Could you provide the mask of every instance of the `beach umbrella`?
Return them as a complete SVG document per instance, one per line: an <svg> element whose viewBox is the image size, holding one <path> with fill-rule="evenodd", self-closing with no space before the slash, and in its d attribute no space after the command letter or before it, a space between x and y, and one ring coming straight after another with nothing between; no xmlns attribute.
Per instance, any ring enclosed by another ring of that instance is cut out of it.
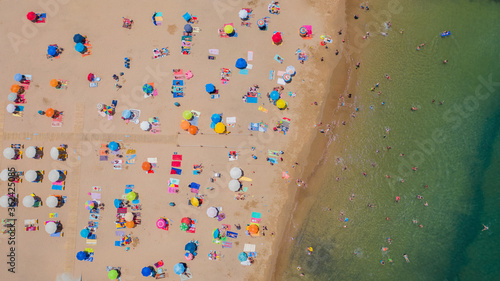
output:
<svg viewBox="0 0 500 281"><path fill-rule="evenodd" d="M224 28L224 32L227 34L232 34L234 31L234 29L232 25L225 25Z"/></svg>
<svg viewBox="0 0 500 281"><path fill-rule="evenodd" d="M56 232L58 227L56 223L54 222L47 222L45 225L45 231L49 234L54 234Z"/></svg>
<svg viewBox="0 0 500 281"><path fill-rule="evenodd" d="M247 10L243 9L239 11L239 15L240 19L244 20L248 19L248 17L249 15Z"/></svg>
<svg viewBox="0 0 500 281"><path fill-rule="evenodd" d="M180 226L180 230L182 231L186 231L190 228L189 227L187 223L181 223Z"/></svg>
<svg viewBox="0 0 500 281"><path fill-rule="evenodd" d="M214 130L217 133L221 134L225 132L226 130L226 126L222 123L220 122L216 124Z"/></svg>
<svg viewBox="0 0 500 281"><path fill-rule="evenodd" d="M56 207L59 205L59 201L57 197L55 196L50 196L48 197L47 197L46 201L46 205L51 208L55 208Z"/></svg>
<svg viewBox="0 0 500 281"><path fill-rule="evenodd" d="M186 109L183 113L183 118L187 120L191 120L193 117L193 115L191 111L187 110Z"/></svg>
<svg viewBox="0 0 500 281"><path fill-rule="evenodd" d="M10 113L14 113L16 110L16 106L13 104L8 104L6 108L7 112Z"/></svg>
<svg viewBox="0 0 500 281"><path fill-rule="evenodd" d="M132 201L136 199L137 195L138 194L132 191L128 193L127 192L126 197L128 201Z"/></svg>
<svg viewBox="0 0 500 281"><path fill-rule="evenodd" d="M190 261L194 258L193 254L186 252L184 256L186 257L184 258L188 261Z"/></svg>
<svg viewBox="0 0 500 281"><path fill-rule="evenodd" d="M29 208L34 206L35 202L35 200L33 196L29 195L23 198L23 204L24 206Z"/></svg>
<svg viewBox="0 0 500 281"><path fill-rule="evenodd" d="M53 182L57 182L61 180L62 177L60 172L59 171L54 169L49 172L48 177L49 181Z"/></svg>
<svg viewBox="0 0 500 281"><path fill-rule="evenodd" d="M289 66L287 66L286 71L288 73L292 76L294 76L296 73L295 68L291 65Z"/></svg>
<svg viewBox="0 0 500 281"><path fill-rule="evenodd" d="M270 98L273 100L278 100L280 97L280 95L278 91L272 91L270 94Z"/></svg>
<svg viewBox="0 0 500 281"><path fill-rule="evenodd" d="M102 111L104 108L104 104L100 103L98 103L96 107L99 111Z"/></svg>
<svg viewBox="0 0 500 281"><path fill-rule="evenodd" d="M247 63L245 59L241 58L238 58L235 64L235 67L239 69L245 69L247 67Z"/></svg>
<svg viewBox="0 0 500 281"><path fill-rule="evenodd" d="M142 123L141 121L140 128L144 131L149 131L151 128L151 124L147 121L143 121Z"/></svg>
<svg viewBox="0 0 500 281"><path fill-rule="evenodd" d="M198 198L194 197L193 197L190 202L191 202L192 205L196 207L200 206L200 202Z"/></svg>
<svg viewBox="0 0 500 281"><path fill-rule="evenodd" d="M283 80L288 83L291 82L291 75L289 73L285 73L284 75L283 73Z"/></svg>
<svg viewBox="0 0 500 281"><path fill-rule="evenodd" d="M128 223L128 221L133 221L134 217L134 214L131 212L127 212L125 215L125 219Z"/></svg>
<svg viewBox="0 0 500 281"><path fill-rule="evenodd" d="M146 161L144 163L143 161L142 168L144 171L148 171L151 170L151 166L152 167L150 163Z"/></svg>
<svg viewBox="0 0 500 281"><path fill-rule="evenodd" d="M115 208L120 208L122 203L122 200L118 199L114 199L114 204Z"/></svg>
<svg viewBox="0 0 500 281"><path fill-rule="evenodd" d="M282 37L280 32L276 32L272 37L272 40L274 44L280 44L282 41Z"/></svg>
<svg viewBox="0 0 500 281"><path fill-rule="evenodd" d="M73 38L75 44L76 43L83 43L85 41L85 37L80 34L75 34Z"/></svg>
<svg viewBox="0 0 500 281"><path fill-rule="evenodd" d="M86 209L90 211L91 210L95 208L96 207L96 203L94 202L95 201L89 200L85 202L84 206Z"/></svg>
<svg viewBox="0 0 500 281"><path fill-rule="evenodd" d="M87 78L89 82L90 82L94 81L95 75L93 73L89 73Z"/></svg>
<svg viewBox="0 0 500 281"><path fill-rule="evenodd" d="M178 264L174 265L174 273L180 275L184 273L186 269L184 265L185 264L180 263L176 263Z"/></svg>
<svg viewBox="0 0 500 281"><path fill-rule="evenodd" d="M215 218L218 214L218 209L214 207L209 207L207 210L207 216L211 218Z"/></svg>
<svg viewBox="0 0 500 281"><path fill-rule="evenodd" d="M141 272L144 277L148 277L152 275L152 271L150 267L144 267Z"/></svg>
<svg viewBox="0 0 500 281"><path fill-rule="evenodd" d="M189 24L187 24L184 26L184 30L188 33L191 33L193 31L193 27Z"/></svg>
<svg viewBox="0 0 500 281"><path fill-rule="evenodd" d="M5 169L1 171L0 174L0 180L5 181L7 181L9 177L9 173L8 169Z"/></svg>
<svg viewBox="0 0 500 281"><path fill-rule="evenodd" d="M300 36L305 37L307 34L307 29L304 27L300 27L299 32Z"/></svg>
<svg viewBox="0 0 500 281"><path fill-rule="evenodd" d="M157 220L156 224L157 228L162 229L164 229L166 226L166 221L162 218L161 218Z"/></svg>
<svg viewBox="0 0 500 281"><path fill-rule="evenodd" d="M241 263L242 262L246 261L248 259L248 255L244 252L241 252L240 254L239 252L238 259Z"/></svg>
<svg viewBox="0 0 500 281"><path fill-rule="evenodd" d="M15 158L16 154L16 152L13 148L9 147L7 147L6 149L5 147L3 154L6 159L11 159Z"/></svg>
<svg viewBox="0 0 500 281"><path fill-rule="evenodd" d="M5 195L1 197L0 198L0 207L6 208L9 207L9 196Z"/></svg>
<svg viewBox="0 0 500 281"><path fill-rule="evenodd" d="M221 122L221 115L219 114L213 114L211 117L212 122L217 123Z"/></svg>
<svg viewBox="0 0 500 281"><path fill-rule="evenodd" d="M189 223L191 223L191 219L187 217L185 217L181 219L181 223L191 224Z"/></svg>
<svg viewBox="0 0 500 281"><path fill-rule="evenodd" d="M27 181L34 182L37 180L38 176L37 172L34 170L28 170L25 174L25 178Z"/></svg>
<svg viewBox="0 0 500 281"><path fill-rule="evenodd" d="M131 111L127 109L128 110L124 110L122 113L122 117L125 119L127 119L131 118L132 113Z"/></svg>
<svg viewBox="0 0 500 281"><path fill-rule="evenodd" d="M188 128L188 130L191 135L195 135L197 133L198 129L196 126L192 125Z"/></svg>
<svg viewBox="0 0 500 281"><path fill-rule="evenodd" d="M230 175L232 179L238 179L242 177L243 173L241 169L237 167L233 167L230 171Z"/></svg>
<svg viewBox="0 0 500 281"><path fill-rule="evenodd" d="M252 234L257 234L259 230L259 228L257 224L252 224L248 227L248 231Z"/></svg>
<svg viewBox="0 0 500 281"><path fill-rule="evenodd" d="M9 101L14 102L17 98L17 94L15 93L9 93L8 98Z"/></svg>
<svg viewBox="0 0 500 281"><path fill-rule="evenodd" d="M48 55L53 56L57 56L58 52L57 54L57 47L55 46L48 46L48 47L47 51Z"/></svg>
<svg viewBox="0 0 500 281"><path fill-rule="evenodd" d="M213 122L211 122L210 127L211 129L215 129L215 127L217 123Z"/></svg>
<svg viewBox="0 0 500 281"><path fill-rule="evenodd" d="M25 153L28 158L34 158L36 155L37 151L35 147L34 146L30 146L26 149Z"/></svg>
<svg viewBox="0 0 500 281"><path fill-rule="evenodd" d="M75 49L76 51L81 53L85 51L86 47L81 43L77 43L75 46Z"/></svg>
<svg viewBox="0 0 500 281"><path fill-rule="evenodd" d="M50 108L49 108L45 111L45 115L50 118L51 118L53 117L55 113L54 109Z"/></svg>
<svg viewBox="0 0 500 281"><path fill-rule="evenodd" d="M213 93L215 90L215 86L211 83L207 84L206 83L205 88L208 93Z"/></svg>
<svg viewBox="0 0 500 281"><path fill-rule="evenodd" d="M188 129L190 125L190 123L188 121L184 120L183 120L181 122L181 128L184 130L188 130Z"/></svg>
<svg viewBox="0 0 500 281"><path fill-rule="evenodd" d="M143 87L143 91L147 94L151 94L153 92L153 88L152 86L148 84L144 84Z"/></svg>
<svg viewBox="0 0 500 281"><path fill-rule="evenodd" d="M126 227L129 228L134 228L135 224L134 221L127 221L125 224Z"/></svg>
<svg viewBox="0 0 500 281"><path fill-rule="evenodd" d="M59 85L59 81L55 79L53 79L50 81L50 85L53 87L57 87Z"/></svg>
<svg viewBox="0 0 500 281"><path fill-rule="evenodd" d="M119 276L119 275L118 271L113 269L114 270L110 270L108 273L108 278L111 280L116 280Z"/></svg>
<svg viewBox="0 0 500 281"><path fill-rule="evenodd" d="M80 261L82 261L88 258L88 254L86 252L82 251L81 251L77 253L76 258Z"/></svg>
<svg viewBox="0 0 500 281"><path fill-rule="evenodd" d="M282 99L280 99L276 101L276 105L279 109L283 109L286 108L286 102Z"/></svg>
<svg viewBox="0 0 500 281"><path fill-rule="evenodd" d="M50 153L52 159L54 160L58 160L60 156L60 152L58 148L56 147L52 147Z"/></svg>
<svg viewBox="0 0 500 281"><path fill-rule="evenodd" d="M265 21L262 19L261 19L257 21L257 24L260 29L263 29L266 25Z"/></svg>
<svg viewBox="0 0 500 281"><path fill-rule="evenodd" d="M112 141L108 144L108 148L113 151L115 151L119 150L119 144L117 142L113 141Z"/></svg>
<svg viewBox="0 0 500 281"><path fill-rule="evenodd" d="M185 245L185 251L189 252L190 253L194 253L197 249L197 245L195 243L191 242L190 242Z"/></svg>
<svg viewBox="0 0 500 281"><path fill-rule="evenodd" d="M15 73L14 80L18 82L19 82L23 80L24 77L25 76L19 73L17 73L16 75Z"/></svg>
<svg viewBox="0 0 500 281"><path fill-rule="evenodd" d="M232 179L229 183L228 186L230 190L234 192L238 191L241 187L241 183L237 180L236 179Z"/></svg>
<svg viewBox="0 0 500 281"><path fill-rule="evenodd" d="M18 93L20 90L21 88L22 87L16 84L13 84L11 87L11 92L16 93Z"/></svg>
<svg viewBox="0 0 500 281"><path fill-rule="evenodd" d="M87 228L85 228L81 230L80 234L82 238L88 238L90 234L90 230Z"/></svg>
<svg viewBox="0 0 500 281"><path fill-rule="evenodd" d="M35 13L32 11L27 14L27 19L31 21L34 21L36 18L36 13Z"/></svg>
<svg viewBox="0 0 500 281"><path fill-rule="evenodd" d="M214 239L218 239L220 236L220 230L217 228L216 228L213 233L213 237Z"/></svg>

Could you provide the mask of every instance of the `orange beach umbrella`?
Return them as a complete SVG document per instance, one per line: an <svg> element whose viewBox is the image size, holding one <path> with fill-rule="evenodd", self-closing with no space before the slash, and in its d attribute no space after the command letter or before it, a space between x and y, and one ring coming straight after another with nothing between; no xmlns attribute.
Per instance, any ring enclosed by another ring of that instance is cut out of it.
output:
<svg viewBox="0 0 500 281"><path fill-rule="evenodd" d="M11 92L16 93L18 93L20 89L20 86L16 84L15 84L11 86Z"/></svg>
<svg viewBox="0 0 500 281"><path fill-rule="evenodd" d="M190 125L190 123L188 121L184 120L182 120L181 123L181 128L184 130L188 130Z"/></svg>
<svg viewBox="0 0 500 281"><path fill-rule="evenodd" d="M197 133L198 129L196 126L192 125L191 125L188 130L191 135L195 135Z"/></svg>
<svg viewBox="0 0 500 281"><path fill-rule="evenodd" d="M53 117L54 113L55 113L54 110L55 109L50 108L45 111L45 115L48 117Z"/></svg>
<svg viewBox="0 0 500 281"><path fill-rule="evenodd" d="M50 85L53 87L57 87L59 83L59 81L55 79L53 79L50 81Z"/></svg>
<svg viewBox="0 0 500 281"><path fill-rule="evenodd" d="M142 167L143 170L145 171L149 171L151 168L151 164L148 162L143 162Z"/></svg>

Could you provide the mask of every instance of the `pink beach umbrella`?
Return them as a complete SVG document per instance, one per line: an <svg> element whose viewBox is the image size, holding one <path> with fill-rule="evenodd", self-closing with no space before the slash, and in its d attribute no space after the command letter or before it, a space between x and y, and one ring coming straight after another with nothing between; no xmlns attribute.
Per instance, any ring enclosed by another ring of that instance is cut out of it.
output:
<svg viewBox="0 0 500 281"><path fill-rule="evenodd" d="M166 227L166 223L164 219L162 218L160 218L156 223L157 228L162 229L164 229Z"/></svg>

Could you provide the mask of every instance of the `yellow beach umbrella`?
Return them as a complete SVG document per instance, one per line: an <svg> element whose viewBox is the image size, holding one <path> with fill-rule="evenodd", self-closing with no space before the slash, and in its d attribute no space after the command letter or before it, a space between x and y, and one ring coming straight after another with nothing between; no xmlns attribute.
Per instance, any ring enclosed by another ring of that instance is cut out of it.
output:
<svg viewBox="0 0 500 281"><path fill-rule="evenodd" d="M220 122L216 124L214 130L217 133L221 134L225 132L226 130L226 126L221 122Z"/></svg>
<svg viewBox="0 0 500 281"><path fill-rule="evenodd" d="M191 200L191 204L196 207L198 207L200 204L199 200L195 197L194 196Z"/></svg>
<svg viewBox="0 0 500 281"><path fill-rule="evenodd" d="M283 109L286 108L286 103L283 99L279 99L278 101L277 99L276 105L279 109Z"/></svg>
<svg viewBox="0 0 500 281"><path fill-rule="evenodd" d="M224 28L224 32L227 34L232 34L234 30L233 26L229 25L226 25Z"/></svg>

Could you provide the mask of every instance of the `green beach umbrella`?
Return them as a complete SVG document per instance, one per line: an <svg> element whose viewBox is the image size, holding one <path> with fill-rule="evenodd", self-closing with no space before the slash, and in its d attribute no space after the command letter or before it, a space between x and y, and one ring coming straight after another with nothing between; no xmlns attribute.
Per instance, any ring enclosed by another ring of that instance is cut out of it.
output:
<svg viewBox="0 0 500 281"><path fill-rule="evenodd" d="M193 117L193 113L192 115L191 111L187 110L183 112L183 118L187 120L191 120Z"/></svg>
<svg viewBox="0 0 500 281"><path fill-rule="evenodd" d="M189 228L187 224L186 223L182 223L181 225L180 223L180 227L181 231L187 231Z"/></svg>
<svg viewBox="0 0 500 281"><path fill-rule="evenodd" d="M111 280L116 280L118 278L118 274L117 270L112 270L108 272L108 278Z"/></svg>
<svg viewBox="0 0 500 281"><path fill-rule="evenodd" d="M128 201L132 201L136 199L137 194L136 193L132 191L133 192L129 192L126 196Z"/></svg>

